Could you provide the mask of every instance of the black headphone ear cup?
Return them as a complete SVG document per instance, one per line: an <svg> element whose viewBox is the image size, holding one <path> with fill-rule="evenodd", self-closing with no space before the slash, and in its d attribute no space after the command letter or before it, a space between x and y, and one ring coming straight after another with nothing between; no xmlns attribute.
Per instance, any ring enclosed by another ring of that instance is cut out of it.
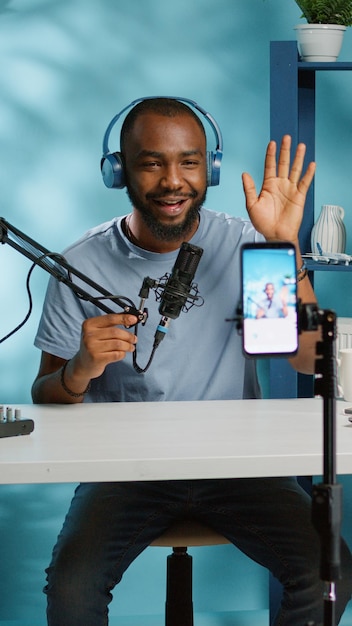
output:
<svg viewBox="0 0 352 626"><path fill-rule="evenodd" d="M104 183L106 187L111 188L122 189L125 185L125 179L123 162L122 157L120 152L115 152L104 155L101 161L101 171Z"/></svg>

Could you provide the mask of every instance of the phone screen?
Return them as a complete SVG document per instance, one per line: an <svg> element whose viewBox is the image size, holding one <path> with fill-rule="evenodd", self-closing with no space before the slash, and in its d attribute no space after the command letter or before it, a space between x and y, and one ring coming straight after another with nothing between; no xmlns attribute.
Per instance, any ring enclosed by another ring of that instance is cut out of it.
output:
<svg viewBox="0 0 352 626"><path fill-rule="evenodd" d="M282 242L264 243L243 244L241 252L242 292L242 321L243 347L244 353L251 356L262 355L278 356L292 355L298 350L297 294L296 267L296 257L294 244Z"/></svg>

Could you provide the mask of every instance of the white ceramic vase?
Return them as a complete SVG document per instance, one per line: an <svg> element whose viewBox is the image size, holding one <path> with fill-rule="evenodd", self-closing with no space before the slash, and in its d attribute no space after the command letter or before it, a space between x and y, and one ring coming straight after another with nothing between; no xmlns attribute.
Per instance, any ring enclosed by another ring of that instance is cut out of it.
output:
<svg viewBox="0 0 352 626"><path fill-rule="evenodd" d="M312 229L311 236L311 246L312 252L318 254L322 251L328 253L344 253L346 244L346 230L343 220L344 214L344 210L342 207L335 205L322 205L320 214Z"/></svg>
<svg viewBox="0 0 352 626"><path fill-rule="evenodd" d="M340 53L341 48L346 27L341 25L329 24L312 24L304 23L294 27L296 34L299 53L302 61L309 62L332 62L336 61Z"/></svg>

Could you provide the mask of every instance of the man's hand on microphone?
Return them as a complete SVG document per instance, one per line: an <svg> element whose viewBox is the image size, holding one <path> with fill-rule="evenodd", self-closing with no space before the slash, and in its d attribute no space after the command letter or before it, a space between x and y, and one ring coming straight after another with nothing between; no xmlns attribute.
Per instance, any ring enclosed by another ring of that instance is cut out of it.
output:
<svg viewBox="0 0 352 626"><path fill-rule="evenodd" d="M108 314L88 319L83 322L81 335L80 350L73 359L75 363L75 368L87 374L90 379L98 377L103 373L107 365L125 358L126 354L134 351L137 338L133 331L126 330L137 323L137 317L125 313L123 314Z"/></svg>
<svg viewBox="0 0 352 626"><path fill-rule="evenodd" d="M128 352L134 352L137 338L133 331L128 329L137 323L137 317L123 312L122 314L107 314L85 320L82 326L81 340L79 351L69 361L43 351L38 375L32 386L32 397L34 403L73 403L82 402L91 380L101 375L109 363L122 360Z"/></svg>

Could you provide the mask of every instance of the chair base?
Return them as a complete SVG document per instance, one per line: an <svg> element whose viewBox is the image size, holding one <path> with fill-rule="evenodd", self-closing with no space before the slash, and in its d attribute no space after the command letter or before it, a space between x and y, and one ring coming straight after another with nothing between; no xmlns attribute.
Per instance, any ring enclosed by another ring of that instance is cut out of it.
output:
<svg viewBox="0 0 352 626"><path fill-rule="evenodd" d="M167 583L165 613L165 626L194 626L193 613L192 582L192 558L188 553L186 547L174 547L172 553L167 558Z"/></svg>
<svg viewBox="0 0 352 626"><path fill-rule="evenodd" d="M167 584L165 614L165 626L193 626L192 571L192 558L187 551L187 547L196 546L216 545L230 543L227 539L213 530L194 520L182 520L175 523L151 544L155 546L172 547L173 551L167 558Z"/></svg>

